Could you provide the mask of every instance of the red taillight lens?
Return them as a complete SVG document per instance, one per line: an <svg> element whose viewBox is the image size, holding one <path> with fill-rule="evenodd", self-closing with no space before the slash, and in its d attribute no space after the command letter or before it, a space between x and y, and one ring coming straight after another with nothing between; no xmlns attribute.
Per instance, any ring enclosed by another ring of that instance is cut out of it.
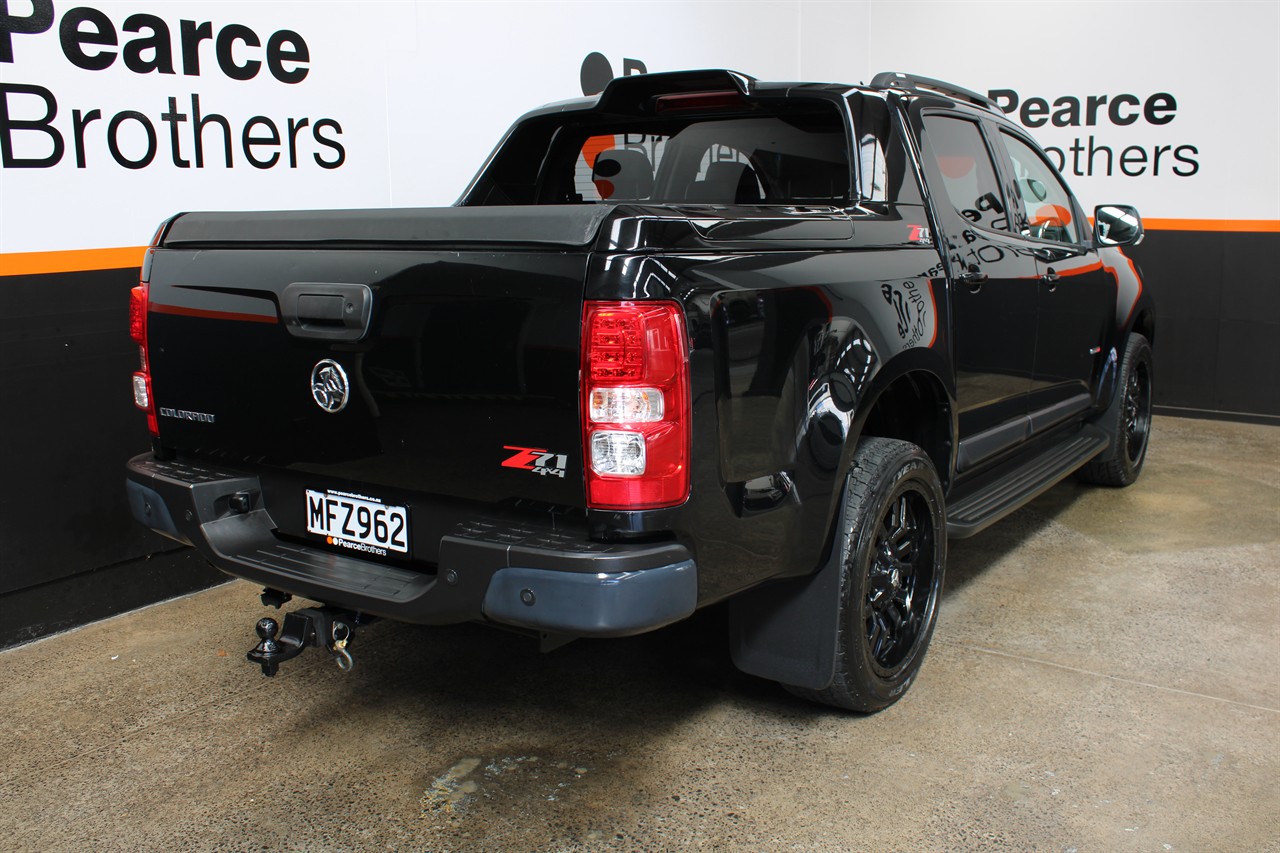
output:
<svg viewBox="0 0 1280 853"><path fill-rule="evenodd" d="M130 290L129 316L130 334L133 340L139 344L140 368L132 376L133 393L135 405L147 413L148 429L154 437L159 435L157 411L153 394L149 365L148 342L149 281L152 264L157 248L164 233L174 218L170 218L158 227L144 256L140 271L139 284Z"/></svg>
<svg viewBox="0 0 1280 853"><path fill-rule="evenodd" d="M584 307L582 357L582 413L588 506L595 508L634 510L676 505L688 498L690 427L687 357L688 349L682 307L675 302L589 302Z"/></svg>
<svg viewBox="0 0 1280 853"><path fill-rule="evenodd" d="M130 294L129 316L130 324L130 334L133 340L141 344L146 344L146 324L148 305L148 284L142 283L131 289Z"/></svg>

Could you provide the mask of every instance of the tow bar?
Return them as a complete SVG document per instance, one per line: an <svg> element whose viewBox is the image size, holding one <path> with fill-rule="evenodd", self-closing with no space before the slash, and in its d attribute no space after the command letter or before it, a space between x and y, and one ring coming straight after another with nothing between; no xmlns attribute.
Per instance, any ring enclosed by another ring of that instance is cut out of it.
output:
<svg viewBox="0 0 1280 853"><path fill-rule="evenodd" d="M304 608L289 613L285 616L283 630L275 619L268 617L258 621L254 629L261 641L246 655L250 662L261 666L264 675L271 677L275 675L281 663L297 656L308 646L322 646L333 655L339 668L345 672L353 668L353 660L347 649L352 640L355 626L367 624L371 620L358 614L332 608Z"/></svg>

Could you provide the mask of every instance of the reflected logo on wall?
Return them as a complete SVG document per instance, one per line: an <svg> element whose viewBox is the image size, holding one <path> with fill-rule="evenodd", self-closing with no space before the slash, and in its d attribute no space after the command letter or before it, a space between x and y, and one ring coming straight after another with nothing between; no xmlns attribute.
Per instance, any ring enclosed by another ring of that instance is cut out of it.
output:
<svg viewBox="0 0 1280 853"><path fill-rule="evenodd" d="M584 58L580 73L580 81L583 94L587 96L599 94L616 75L608 58L598 52L591 52ZM622 76L647 73L647 66L643 61L625 57L622 61Z"/></svg>

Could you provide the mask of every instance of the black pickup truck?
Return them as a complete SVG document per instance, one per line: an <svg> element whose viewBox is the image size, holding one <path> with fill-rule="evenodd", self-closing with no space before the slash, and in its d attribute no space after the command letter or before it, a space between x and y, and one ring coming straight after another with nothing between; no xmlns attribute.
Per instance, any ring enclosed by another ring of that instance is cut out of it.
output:
<svg viewBox="0 0 1280 853"><path fill-rule="evenodd" d="M728 599L734 663L816 701L868 712L897 701L916 676L935 623L948 538L972 535L1073 473L1114 487L1130 484L1141 471L1151 419L1153 310L1136 269L1119 248L1142 239L1141 218L1127 205L1098 206L1093 224L1040 149L985 97L936 80L886 72L866 86L762 82L732 71L647 74L614 80L599 96L549 105L519 119L453 208L177 214L158 229L131 297L131 332L142 348L134 402L147 413L153 450L128 462L128 500L142 524L196 548L219 570L264 585L263 603L279 606L295 594L319 603L257 625L260 641L248 656L267 673L312 644L350 664L351 631L373 616L435 625L476 620L529 633L549 648L572 638L622 636L656 629Z"/></svg>

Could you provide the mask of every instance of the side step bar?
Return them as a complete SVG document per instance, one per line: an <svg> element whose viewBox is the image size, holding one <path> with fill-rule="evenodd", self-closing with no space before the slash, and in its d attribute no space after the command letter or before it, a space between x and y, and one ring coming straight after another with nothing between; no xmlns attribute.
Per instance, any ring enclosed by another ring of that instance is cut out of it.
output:
<svg viewBox="0 0 1280 853"><path fill-rule="evenodd" d="M1001 475L952 502L947 509L947 531L950 538L966 538L974 535L1043 493L1099 454L1106 450L1110 442L1102 431L1091 425L1012 468L1003 470Z"/></svg>

